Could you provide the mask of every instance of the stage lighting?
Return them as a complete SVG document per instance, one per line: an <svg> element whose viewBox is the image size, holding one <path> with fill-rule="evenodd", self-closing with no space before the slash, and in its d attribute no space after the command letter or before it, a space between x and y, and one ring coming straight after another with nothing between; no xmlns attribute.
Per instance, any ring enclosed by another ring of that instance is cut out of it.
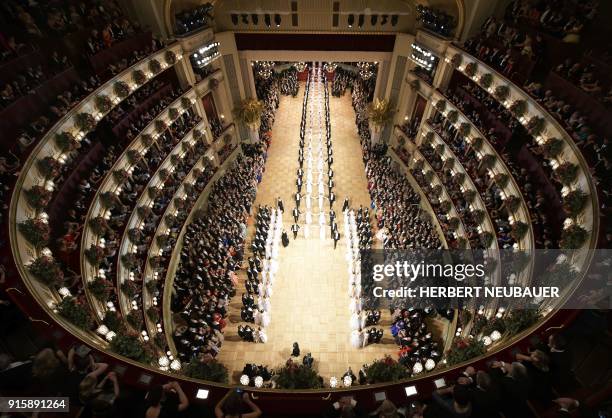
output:
<svg viewBox="0 0 612 418"><path fill-rule="evenodd" d="M388 19L388 15L382 15L382 19L381 24L383 26L387 23Z"/></svg>
<svg viewBox="0 0 612 418"><path fill-rule="evenodd" d="M378 19L378 15L374 15L376 14L372 15L371 16L371 25L374 26L376 25Z"/></svg>
<svg viewBox="0 0 612 418"><path fill-rule="evenodd" d="M361 28L362 28L364 24L364 20L365 18L363 14L360 14L358 18L358 27Z"/></svg>
<svg viewBox="0 0 612 418"><path fill-rule="evenodd" d="M251 16L251 20L254 25L258 25L258 14L253 13Z"/></svg>
<svg viewBox="0 0 612 418"><path fill-rule="evenodd" d="M396 26L398 22L399 16L397 15L392 15L391 20L391 24L392 26Z"/></svg>
<svg viewBox="0 0 612 418"><path fill-rule="evenodd" d="M238 23L238 15L236 14L231 14L231 20L233 24L233 25L237 25Z"/></svg>
<svg viewBox="0 0 612 418"><path fill-rule="evenodd" d="M348 17L348 27L351 28L352 28L354 23L354 19L355 19L353 14L349 14Z"/></svg>
<svg viewBox="0 0 612 418"><path fill-rule="evenodd" d="M241 15L242 21L245 25L248 25L249 21L248 20L248 15L244 14Z"/></svg>
<svg viewBox="0 0 612 418"><path fill-rule="evenodd" d="M269 27L271 26L271 18L269 14L265 14L264 19L266 26Z"/></svg>
<svg viewBox="0 0 612 418"><path fill-rule="evenodd" d="M280 27L281 23L281 16L279 14L275 14L274 19L276 26L276 27Z"/></svg>

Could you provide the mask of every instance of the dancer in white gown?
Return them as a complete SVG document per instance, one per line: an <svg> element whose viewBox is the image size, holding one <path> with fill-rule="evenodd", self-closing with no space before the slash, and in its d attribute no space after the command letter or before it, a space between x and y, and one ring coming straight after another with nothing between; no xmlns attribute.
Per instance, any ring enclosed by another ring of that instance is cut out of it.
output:
<svg viewBox="0 0 612 418"><path fill-rule="evenodd" d="M257 341L261 343L266 343L268 339L268 338L265 332L262 328L259 328L257 332Z"/></svg>
<svg viewBox="0 0 612 418"><path fill-rule="evenodd" d="M355 348L361 348L363 345L363 333L357 330L353 330L351 334L351 346Z"/></svg>

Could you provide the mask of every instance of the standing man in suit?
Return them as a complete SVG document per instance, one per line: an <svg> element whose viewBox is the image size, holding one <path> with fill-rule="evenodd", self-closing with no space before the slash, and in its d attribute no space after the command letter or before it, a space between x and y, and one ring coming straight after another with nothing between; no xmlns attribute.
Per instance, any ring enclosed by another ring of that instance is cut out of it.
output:
<svg viewBox="0 0 612 418"><path fill-rule="evenodd" d="M349 201L348 197L345 197L343 204L342 209L343 212L347 211L349 207Z"/></svg>
<svg viewBox="0 0 612 418"><path fill-rule="evenodd" d="M297 239L297 235L299 230L299 225L296 223L295 223L291 226L291 230L293 234L294 238L294 240Z"/></svg>
<svg viewBox="0 0 612 418"><path fill-rule="evenodd" d="M300 177L299 176L296 180L297 192L300 193L301 193L302 183L302 178Z"/></svg>
<svg viewBox="0 0 612 418"><path fill-rule="evenodd" d="M296 209L297 208L299 209L300 206L301 196L299 192L296 192L294 196L295 201L296 205Z"/></svg>
<svg viewBox="0 0 612 418"><path fill-rule="evenodd" d="M279 197L277 200L277 204L278 210L279 208L281 212L284 212L284 207L282 199Z"/></svg>
<svg viewBox="0 0 612 418"><path fill-rule="evenodd" d="M334 191L330 192L329 197L330 205L330 209L332 208L334 201L335 203L336 198L335 194L332 192Z"/></svg>
<svg viewBox="0 0 612 418"><path fill-rule="evenodd" d="M338 230L336 228L333 235L334 245L334 249L336 249L337 245L337 243L340 239L340 235Z"/></svg>
<svg viewBox="0 0 612 418"><path fill-rule="evenodd" d="M296 223L298 222L300 213L301 213L297 207L292 210L292 214L295 222Z"/></svg>

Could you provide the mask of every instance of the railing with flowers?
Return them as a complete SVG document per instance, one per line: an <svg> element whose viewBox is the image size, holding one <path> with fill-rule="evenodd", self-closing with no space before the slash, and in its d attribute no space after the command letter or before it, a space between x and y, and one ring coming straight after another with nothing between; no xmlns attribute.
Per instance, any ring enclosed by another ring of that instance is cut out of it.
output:
<svg viewBox="0 0 612 418"><path fill-rule="evenodd" d="M125 228L118 251L120 256L117 265L117 288L119 292L118 298L121 312L123 317L128 319L129 325L140 334L145 341L149 341L149 334L141 331L146 317L142 304L138 299L141 294L138 283L144 284L144 275L138 278L134 270L139 270L140 262L136 256L138 244L129 237L131 231L141 231L145 223L150 220L150 216L143 216L135 210L131 214ZM168 177L173 174L178 164L184 159L186 155L201 139L194 136L194 132L199 131L206 122L202 121L179 141L168 155L152 177L136 203L136 207L140 208L144 207L151 208L156 201L157 194L149 192L163 187ZM160 223L166 223L169 217L159 218ZM143 263L149 264L150 259L146 258ZM149 247L154 243L150 242Z"/></svg>
<svg viewBox="0 0 612 418"><path fill-rule="evenodd" d="M197 96L194 90L190 89L172 103L143 129L132 141L117 160L108 174L102 181L97 191L86 217L86 224L83 229L81 247L81 272L84 283L86 297L94 310L96 319L103 320L108 309L115 309L114 305L107 306L93 296L89 290L90 285L100 273L96 265L87 261L83 251L92 247L96 248L104 245L102 241L102 237L89 222L90 219L99 218L110 219L112 207L107 201L109 196L116 196L121 190L122 180L109 174L123 170L129 173L151 146L157 146L153 143L162 133L159 128L166 127L181 114L192 106ZM174 110L177 114L169 114ZM190 106L186 107L188 101Z"/></svg>
<svg viewBox="0 0 612 418"><path fill-rule="evenodd" d="M64 273L54 258L50 249L32 243L28 238L33 238L46 230L47 216L44 211L56 186L49 178L49 164L38 164L42 161L46 162L53 161L63 165L67 160L68 155L75 152L86 133L94 129L99 121L125 98L164 69L173 66L182 56L181 45L175 44L155 53L133 65L102 85L73 108L50 129L37 145L24 164L13 191L9 215L10 235L11 247L15 263L26 286L40 306L50 314L61 326L82 337L90 331L93 324L89 307L78 297L72 296L66 288L60 288ZM104 340L90 333L91 343L100 347L105 345ZM135 80L137 73L145 75Z"/></svg>
<svg viewBox="0 0 612 418"><path fill-rule="evenodd" d="M520 221L520 225L524 225L529 228L521 237L517 237L517 248L524 249L534 249L534 236L529 212L522 193L510 171L496 150L478 128L452 103L444 95L437 91L431 96L434 104L431 111L436 110L446 118L457 130L457 134L462 136L471 147L479 160L481 166L485 166L488 177L496 181L502 200L510 199L518 203L509 216L508 221L511 226ZM500 174L511 181L502 183L495 180ZM477 142L478 147L474 146Z"/></svg>
<svg viewBox="0 0 612 418"><path fill-rule="evenodd" d="M565 221L561 239L561 247L584 250L574 252L574 264L581 272L590 262L592 253L586 250L597 246L599 226L599 202L595 183L590 173L589 165L568 132L560 125L554 117L523 89L483 62L455 46L451 45L447 48L445 60L488 92L500 103L504 106L522 123L533 138L536 144L542 147L545 156L563 187L561 191L568 216Z"/></svg>

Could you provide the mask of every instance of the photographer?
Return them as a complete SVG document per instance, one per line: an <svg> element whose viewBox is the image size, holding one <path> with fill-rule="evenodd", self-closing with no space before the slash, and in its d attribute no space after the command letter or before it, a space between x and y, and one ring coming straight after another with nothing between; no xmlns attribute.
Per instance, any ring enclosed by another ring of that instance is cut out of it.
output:
<svg viewBox="0 0 612 418"><path fill-rule="evenodd" d="M248 393L244 392L239 388L234 389L236 390L230 390L219 403L215 406L215 418L256 418L262 415L262 410L254 403L251 400ZM246 413L242 412L246 409L246 407L250 408L250 411Z"/></svg>
<svg viewBox="0 0 612 418"><path fill-rule="evenodd" d="M148 392L146 396L149 406L146 411L145 418L169 418L178 416L179 412L185 411L189 406L189 402L178 382L174 381L163 385L158 385L154 387Z"/></svg>

